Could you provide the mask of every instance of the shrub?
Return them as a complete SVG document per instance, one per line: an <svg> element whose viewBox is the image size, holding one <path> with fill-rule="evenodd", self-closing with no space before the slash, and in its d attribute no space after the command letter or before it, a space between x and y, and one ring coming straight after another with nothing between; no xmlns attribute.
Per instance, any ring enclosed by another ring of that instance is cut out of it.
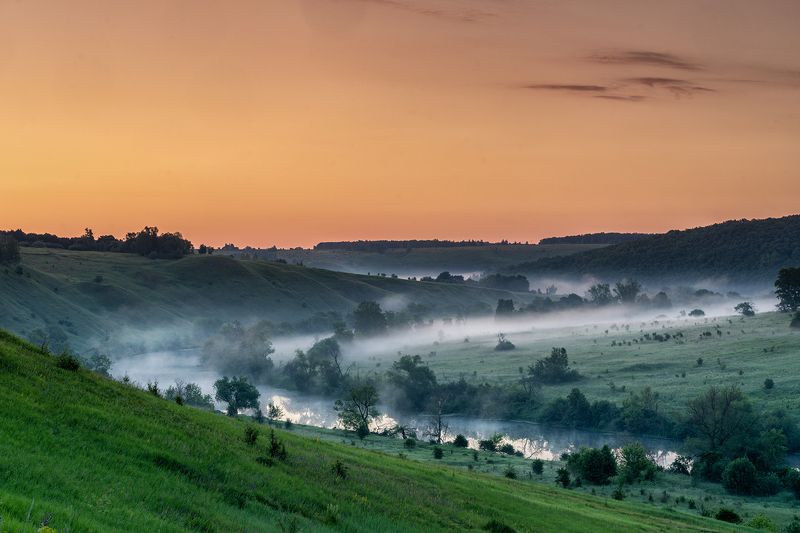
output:
<svg viewBox="0 0 800 533"><path fill-rule="evenodd" d="M741 517L734 511L730 509L726 508L720 508L714 516L714 518L718 520L737 524L742 522Z"/></svg>
<svg viewBox="0 0 800 533"><path fill-rule="evenodd" d="M103 282L104 279L102 275L96 275L93 281L98 284Z"/></svg>
<svg viewBox="0 0 800 533"><path fill-rule="evenodd" d="M774 473L769 473L758 477L754 492L758 494L758 495L769 496L777 494L783 489L783 485L779 477Z"/></svg>
<svg viewBox="0 0 800 533"><path fill-rule="evenodd" d="M608 483L609 479L617 473L617 465L614 455L609 447L606 445L599 449L585 448L576 453L570 455L567 462L568 468L579 477L590 483L600 485Z"/></svg>
<svg viewBox="0 0 800 533"><path fill-rule="evenodd" d="M175 398L175 403L180 406L184 405L184 401L182 396L178 395L176 395Z"/></svg>
<svg viewBox="0 0 800 533"><path fill-rule="evenodd" d="M515 455L515 450L512 444L507 443L502 445L498 448L499 452L504 454L511 455Z"/></svg>
<svg viewBox="0 0 800 533"><path fill-rule="evenodd" d="M291 421L292 420L287 418L284 423L284 428L287 430L291 430L293 427L293 422Z"/></svg>
<svg viewBox="0 0 800 533"><path fill-rule="evenodd" d="M773 389L774 387L774 382L771 378L767 378L764 382L764 389L769 390Z"/></svg>
<svg viewBox="0 0 800 533"><path fill-rule="evenodd" d="M468 440L463 435L459 434L454 438L454 440L452 444L457 447L463 448L467 448L468 446Z"/></svg>
<svg viewBox="0 0 800 533"><path fill-rule="evenodd" d="M57 367L68 371L77 371L80 367L80 361L74 356L67 352L65 352L57 357L56 364Z"/></svg>
<svg viewBox="0 0 800 533"><path fill-rule="evenodd" d="M632 483L643 477L646 481L654 478L656 467L649 455L647 451L641 443L635 442L623 447L621 451L621 461L620 473L625 482Z"/></svg>
<svg viewBox="0 0 800 533"><path fill-rule="evenodd" d="M736 494L751 494L756 487L757 477L757 472L755 467L749 459L744 457L735 459L728 464L722 474L722 479L724 487L730 492Z"/></svg>
<svg viewBox="0 0 800 533"><path fill-rule="evenodd" d="M540 459L534 459L531 464L531 469L534 474L541 475L543 472L543 468L544 464L542 460Z"/></svg>
<svg viewBox="0 0 800 533"><path fill-rule="evenodd" d="M288 456L285 446L276 436L274 430L270 429L269 445L267 450L271 458L280 460L285 461Z"/></svg>
<svg viewBox="0 0 800 533"><path fill-rule="evenodd" d="M442 459L443 457L443 449L437 446L433 448L433 457L436 459Z"/></svg>
<svg viewBox="0 0 800 533"><path fill-rule="evenodd" d="M800 533L800 521L799 519L795 517L791 523L787 525L784 529L784 533Z"/></svg>
<svg viewBox="0 0 800 533"><path fill-rule="evenodd" d="M625 498L625 494L623 488L623 487L620 483L615 489L612 493L612 498L620 501L624 499Z"/></svg>
<svg viewBox="0 0 800 533"><path fill-rule="evenodd" d="M515 345L510 341L502 333L498 335L498 342L494 349L497 351L509 351L515 349Z"/></svg>
<svg viewBox="0 0 800 533"><path fill-rule="evenodd" d="M486 524L482 529L491 533L516 533L514 529L502 522L493 519Z"/></svg>
<svg viewBox="0 0 800 533"><path fill-rule="evenodd" d="M244 442L250 446L254 446L257 441L259 433L258 429L249 425L244 428Z"/></svg>
<svg viewBox="0 0 800 533"><path fill-rule="evenodd" d="M766 516L763 514L758 514L749 520L746 524L749 528L764 530L777 533L778 532L778 528L776 524Z"/></svg>
<svg viewBox="0 0 800 533"><path fill-rule="evenodd" d="M146 390L151 394L156 397L161 398L161 392L158 385L158 381L157 380L153 382L148 382L146 386Z"/></svg>
<svg viewBox="0 0 800 533"><path fill-rule="evenodd" d="M331 468L331 471L337 479L346 479L348 474L348 470L342 461L337 459Z"/></svg>
<svg viewBox="0 0 800 533"><path fill-rule="evenodd" d="M408 449L413 449L416 445L416 440L412 438L408 438L404 440L404 447Z"/></svg>
<svg viewBox="0 0 800 533"><path fill-rule="evenodd" d="M565 488L569 487L571 481L569 473L566 468L561 467L557 471L557 473L555 481L563 487Z"/></svg>
<svg viewBox="0 0 800 533"><path fill-rule="evenodd" d="M700 317L705 316L705 312L703 310L699 309L693 309L693 310L689 312L689 316L696 317Z"/></svg>
<svg viewBox="0 0 800 533"><path fill-rule="evenodd" d="M507 478L512 479L516 479L517 475L516 471L512 465L507 465L507 466L504 471L504 476Z"/></svg>

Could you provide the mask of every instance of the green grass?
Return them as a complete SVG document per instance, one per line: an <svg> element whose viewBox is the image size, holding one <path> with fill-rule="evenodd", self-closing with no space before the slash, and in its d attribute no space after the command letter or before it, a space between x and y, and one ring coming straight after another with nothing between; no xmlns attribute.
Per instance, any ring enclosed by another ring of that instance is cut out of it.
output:
<svg viewBox="0 0 800 533"><path fill-rule="evenodd" d="M735 527L675 509L669 510L601 498L527 481L501 479L494 476L400 458L389 454L278 431L288 450L289 460L267 467L255 460L264 453L265 431L254 448L243 442L245 422L171 403L134 388L83 371L71 372L58 368L53 357L8 334L0 332L0 531L36 531L45 516L57 531L323 531L433 531L478 530L494 518L522 531L734 531ZM347 480L336 479L330 468L337 459L348 467Z"/></svg>
<svg viewBox="0 0 800 533"><path fill-rule="evenodd" d="M364 300L386 301L390 299L426 305L442 314L494 309L498 298L511 296L508 292L448 284L412 282L405 280L351 274L264 261L239 260L224 256L190 256L177 261L148 259L130 254L67 251L47 249L22 248L21 275L11 266L0 266L0 326L26 337L35 329L47 331L54 337L63 337L73 348L84 349L91 343L113 337L121 327L146 328L173 328L176 343L182 342L179 331L189 336L197 325L219 326L219 321L269 319L277 322L305 319L317 312L334 311L345 314ZM528 295L515 295L516 299L531 299Z"/></svg>
<svg viewBox="0 0 800 533"><path fill-rule="evenodd" d="M800 330L789 328L789 315L770 311L751 318L732 317L648 321L618 321L616 330L607 325L538 329L523 333L507 334L517 349L505 352L495 352L496 335L474 336L465 343L463 336L415 347L409 351L421 354L440 380L454 380L463 375L470 382L513 383L520 378L519 370L548 355L552 347L566 347L571 364L584 376L580 381L540 387L540 405L558 396L566 396L573 387L578 387L590 399L606 399L621 404L630 392L649 386L660 394L662 409L677 416L683 412L687 401L713 385L738 385L760 407L779 408L795 414L800 414L800 350ZM388 346L384 351L375 351L375 361L360 362L360 371L380 370L397 357L397 346ZM673 335L681 331L685 337L679 340L634 342L648 332ZM763 384L768 377L775 381L774 389L765 391ZM539 317L531 316L530 323L535 328ZM703 357L703 366L696 365L698 357ZM706 331L711 331L712 337L700 336ZM716 326L720 327L723 336L716 334Z"/></svg>

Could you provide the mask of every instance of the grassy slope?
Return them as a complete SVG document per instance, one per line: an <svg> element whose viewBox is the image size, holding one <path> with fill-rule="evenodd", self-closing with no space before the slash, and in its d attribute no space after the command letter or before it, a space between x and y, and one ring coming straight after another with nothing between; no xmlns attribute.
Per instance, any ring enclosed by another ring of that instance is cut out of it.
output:
<svg viewBox="0 0 800 533"><path fill-rule="evenodd" d="M17 275L11 267L0 269L0 326L23 335L36 328L57 328L65 333L73 346L80 346L81 340L103 335L120 325L143 327L184 325L210 317L223 320L265 318L278 321L303 319L318 311L350 312L360 301L402 297L403 301L425 304L444 312L455 313L480 307L493 308L499 297L511 297L508 292L437 283L425 283L372 276L363 276L263 261L244 261L222 256L192 256L177 261L151 260L128 254L64 251L44 249L23 249L22 262L23 275ZM97 275L102 276L102 282L94 282Z"/></svg>
<svg viewBox="0 0 800 533"><path fill-rule="evenodd" d="M435 466L278 431L290 454L288 461L268 468L254 461L264 448L263 440L253 449L242 442L243 422L169 403L132 388L82 371L74 373L57 368L52 357L5 333L0 333L0 508L1 530L35 531L44 516L51 516L50 525L60 531L279 531L296 521L299 530L389 531L479 530L490 518L498 518L521 531L727 531L734 527L680 512L606 500L543 485L507 480ZM329 470L337 458L349 467L348 479L337 481Z"/></svg>
<svg viewBox="0 0 800 533"><path fill-rule="evenodd" d="M441 380L453 380L464 374L467 380L507 383L519 381L519 367L526 368L537 360L548 355L553 346L566 347L572 365L585 377L576 382L545 386L540 389L541 403L568 394L573 387L579 387L590 400L605 399L621 404L630 392L649 386L659 393L662 408L678 415L683 414L687 401L713 385L737 384L760 406L784 410L791 414L800 413L800 384L796 378L800 373L800 331L789 328L789 315L770 311L748 319L739 317L662 320L657 322L619 321L617 331L608 325L572 327L512 334L507 335L517 348L509 352L493 351L498 339L493 335L470 337L470 343L463 343L463 336L413 348L412 352L423 354L435 352L435 357L426 356L426 361ZM673 336L678 332L685 334L683 340L633 342L647 333L669 334ZM384 352L375 354L380 367L397 358L396 347L388 347ZM373 370L376 362L360 362L362 371ZM765 391L763 384L768 377L775 381L774 389ZM531 326L536 327L538 317L531 317ZM703 357L703 366L697 366L697 357ZM722 336L716 335L716 325L721 328ZM707 331L711 331L712 337L700 336ZM630 325L630 331L624 331L624 325Z"/></svg>
<svg viewBox="0 0 800 533"><path fill-rule="evenodd" d="M495 271L510 265L572 254L604 247L606 245L588 244L548 244L546 245L503 245L468 247L438 248L392 249L382 253L339 250L262 250L258 254L269 259L282 258L290 262L301 261L310 266L335 270L364 273L373 272L395 273L401 276L435 275L443 271L449 271L453 273Z"/></svg>

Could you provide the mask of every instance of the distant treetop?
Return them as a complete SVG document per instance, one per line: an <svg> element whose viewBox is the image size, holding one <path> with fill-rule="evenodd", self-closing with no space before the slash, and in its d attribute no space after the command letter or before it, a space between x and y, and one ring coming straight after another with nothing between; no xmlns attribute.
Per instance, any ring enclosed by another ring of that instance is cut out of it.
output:
<svg viewBox="0 0 800 533"><path fill-rule="evenodd" d="M393 249L438 248L473 247L486 246L511 245L524 245L529 243L511 242L504 240L497 242L491 242L479 240L473 240L455 241L434 239L432 240L365 240L351 241L321 242L314 246L314 250L333 250L377 252Z"/></svg>
<svg viewBox="0 0 800 533"><path fill-rule="evenodd" d="M606 244L610 245L633 241L653 236L656 234L644 233L634 233L602 232L600 233L595 233L558 237L551 237L540 240L538 244Z"/></svg>

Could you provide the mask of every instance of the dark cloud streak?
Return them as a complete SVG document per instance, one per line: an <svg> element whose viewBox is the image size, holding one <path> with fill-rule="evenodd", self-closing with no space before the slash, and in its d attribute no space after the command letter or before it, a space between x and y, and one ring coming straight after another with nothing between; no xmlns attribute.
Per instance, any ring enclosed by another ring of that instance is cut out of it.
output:
<svg viewBox="0 0 800 533"><path fill-rule="evenodd" d="M649 51L626 51L624 52L609 54L596 54L589 57L589 60L597 63L610 64L633 65L642 65L663 67L691 71L695 71L702 70L702 67L696 64L672 54Z"/></svg>

